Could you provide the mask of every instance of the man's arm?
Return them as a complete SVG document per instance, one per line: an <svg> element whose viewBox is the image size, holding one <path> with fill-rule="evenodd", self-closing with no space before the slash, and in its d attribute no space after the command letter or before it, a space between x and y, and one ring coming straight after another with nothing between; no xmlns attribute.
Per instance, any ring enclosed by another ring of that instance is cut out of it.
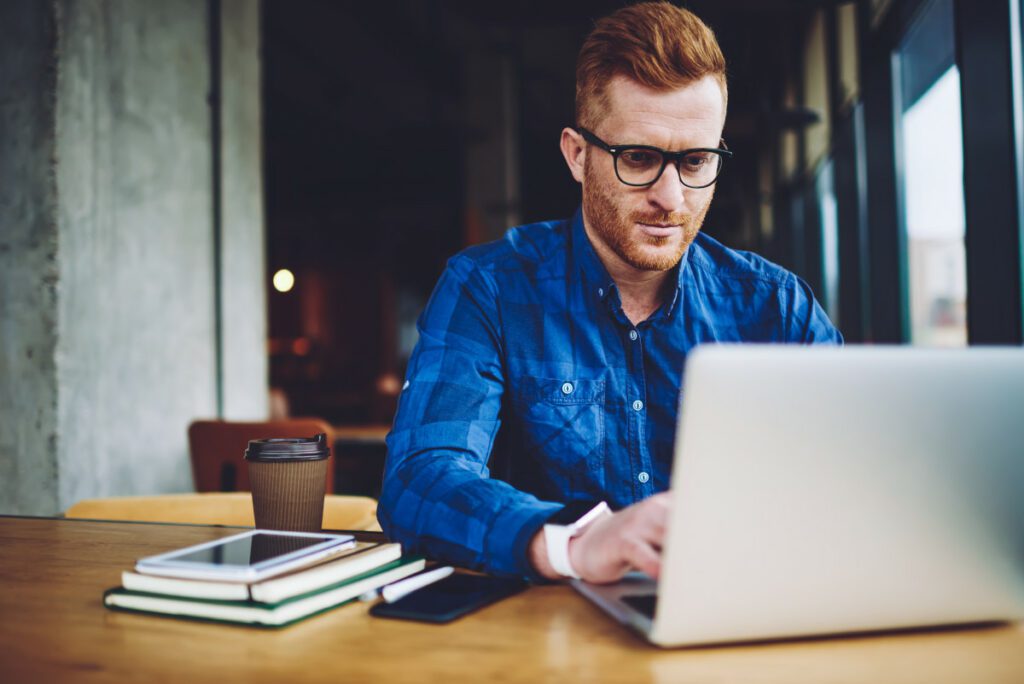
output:
<svg viewBox="0 0 1024 684"><path fill-rule="evenodd" d="M490 476L486 465L497 434L505 381L501 353L502 341L494 283L466 257L452 258L419 322L420 339L413 354L392 432L387 436L388 452L378 516L385 534L411 552L423 553L454 563L499 574L561 579L549 564L541 526L564 506L542 501ZM634 567L656 576L660 566L660 552L668 511L669 496L660 494L597 521L569 543L570 563L583 578L594 582L613 582Z"/></svg>
<svg viewBox="0 0 1024 684"><path fill-rule="evenodd" d="M844 341L842 335L816 300L809 285L797 276L790 274L788 282L780 291L780 296L784 298L781 310L787 312L785 338L787 342L811 344L831 344L842 345Z"/></svg>
<svg viewBox="0 0 1024 684"><path fill-rule="evenodd" d="M469 257L457 256L451 260L418 324L420 338L410 362L393 429L387 438L388 451L378 515L384 532L408 550L502 575L531 576L535 573L527 558L527 545L546 520L563 507L559 504L542 501L489 476L487 465L498 429L505 383L496 285L490 275L481 271Z"/></svg>
<svg viewBox="0 0 1024 684"><path fill-rule="evenodd" d="M609 583L619 580L632 569L638 569L655 578L659 576L661 564L661 551L670 513L671 496L669 492L662 492L615 513L598 519L569 543L570 563L582 579L595 583ZM545 578L556 580L562 578L549 563L545 535L539 531L530 542L529 559L538 573Z"/></svg>

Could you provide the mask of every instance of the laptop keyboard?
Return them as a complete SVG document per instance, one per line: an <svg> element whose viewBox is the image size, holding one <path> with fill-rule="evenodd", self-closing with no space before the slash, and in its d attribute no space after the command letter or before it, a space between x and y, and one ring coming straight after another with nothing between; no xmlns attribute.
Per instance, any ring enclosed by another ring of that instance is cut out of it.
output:
<svg viewBox="0 0 1024 684"><path fill-rule="evenodd" d="M628 605L653 620L654 619L656 603L656 594L638 594L636 595L628 595L621 597L621 600Z"/></svg>

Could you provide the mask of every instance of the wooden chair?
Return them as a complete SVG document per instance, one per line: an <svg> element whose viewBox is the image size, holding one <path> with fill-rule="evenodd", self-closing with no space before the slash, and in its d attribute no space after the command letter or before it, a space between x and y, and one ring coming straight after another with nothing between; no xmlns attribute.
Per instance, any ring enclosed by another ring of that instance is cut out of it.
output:
<svg viewBox="0 0 1024 684"><path fill-rule="evenodd" d="M84 500L73 505L65 513L66 518L240 526L253 527L254 521L251 494L247 492L222 493L170 494L165 495L116 497ZM325 530L380 530L376 518L376 501L368 497L327 495L325 499L323 526Z"/></svg>
<svg viewBox="0 0 1024 684"><path fill-rule="evenodd" d="M309 437L322 432L326 434L333 453L329 461L325 492L330 493L334 491L334 467L336 456L333 452L334 436L330 425L318 418L295 418L286 420L255 422L233 422L217 420L196 420L188 428L191 462L196 492L214 492L247 491L251 489L244 455L249 439Z"/></svg>
<svg viewBox="0 0 1024 684"><path fill-rule="evenodd" d="M334 438L330 425L317 418L298 418L278 421L256 422L235 422L203 420L193 422L188 429L193 477L198 493L116 497L84 500L73 505L64 513L67 518L221 525L253 527L255 523L247 469L244 454L249 440L273 437L309 437L322 432L326 433L333 450ZM325 497L323 529L380 531L376 518L376 501L370 497L329 495ZM334 458L332 453L325 485L326 492L333 492Z"/></svg>

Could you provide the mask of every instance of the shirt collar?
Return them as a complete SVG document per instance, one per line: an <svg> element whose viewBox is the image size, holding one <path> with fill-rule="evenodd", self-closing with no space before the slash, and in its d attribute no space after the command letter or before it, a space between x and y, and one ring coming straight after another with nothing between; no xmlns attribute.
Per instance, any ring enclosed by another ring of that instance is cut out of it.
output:
<svg viewBox="0 0 1024 684"><path fill-rule="evenodd" d="M666 315L671 317L677 305L683 286L684 273L688 262L688 258L693 247L692 242L684 252L679 262L674 268L674 282L675 286L668 299L668 305L665 307Z"/></svg>
<svg viewBox="0 0 1024 684"><path fill-rule="evenodd" d="M582 207L579 207L573 217L571 229L573 258L580 271L583 285L588 297L592 297L604 302L616 287L615 283L594 249L586 233L583 222ZM676 308L682 287L684 272L692 245L684 253L678 265L673 269L674 287L667 299L667 304L662 307L666 316L671 316Z"/></svg>
<svg viewBox="0 0 1024 684"><path fill-rule="evenodd" d="M588 297L592 297L603 302L610 294L615 286L614 281L596 253L586 233L583 222L582 207L580 207L573 216L571 229L572 241L572 255L581 275L581 280Z"/></svg>

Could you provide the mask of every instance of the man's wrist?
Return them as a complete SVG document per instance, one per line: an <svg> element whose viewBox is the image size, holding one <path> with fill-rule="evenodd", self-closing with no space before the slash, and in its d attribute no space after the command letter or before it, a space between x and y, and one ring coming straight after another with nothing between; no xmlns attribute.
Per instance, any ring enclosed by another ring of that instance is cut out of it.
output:
<svg viewBox="0 0 1024 684"><path fill-rule="evenodd" d="M543 577L550 580L558 580L563 578L557 573L551 565L549 561L545 536L542 528L535 533L528 547L528 554L529 562L537 573Z"/></svg>
<svg viewBox="0 0 1024 684"><path fill-rule="evenodd" d="M581 535L596 521L602 517L611 513L607 503L602 502L568 524L546 524L543 529L543 543L546 550L546 563L542 563L546 570L550 570L551 575L545 574L545 576L562 579L571 578L579 579L580 575L570 558L570 545L575 538Z"/></svg>

